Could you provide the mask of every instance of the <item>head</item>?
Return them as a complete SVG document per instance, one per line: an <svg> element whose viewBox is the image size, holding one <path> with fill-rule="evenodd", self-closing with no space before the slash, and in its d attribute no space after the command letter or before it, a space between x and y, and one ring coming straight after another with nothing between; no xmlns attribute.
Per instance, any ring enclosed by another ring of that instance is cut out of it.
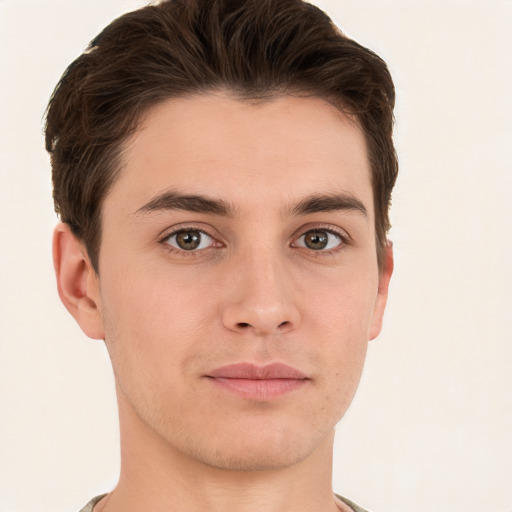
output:
<svg viewBox="0 0 512 512"><path fill-rule="evenodd" d="M101 222L103 200L120 172L120 153L122 145L137 128L142 117L150 109L168 99L219 91L228 91L240 100L263 102L289 94L324 99L358 123L365 135L372 177L377 259L382 268L387 232L390 226L388 211L398 166L392 139L394 87L386 65L376 54L343 35L326 14L311 4L296 0L249 0L241 2L225 0L170 0L126 14L113 22L91 42L86 51L69 66L56 88L48 106L46 125L46 146L52 161L55 208L61 219L84 244L94 268L98 272L102 231Z"/></svg>
<svg viewBox="0 0 512 512"><path fill-rule="evenodd" d="M295 464L328 445L333 428L350 403L361 374L367 342L379 333L392 265L391 248L386 241L390 195L397 171L392 139L393 86L385 64L377 56L344 36L319 9L299 0L175 0L144 8L115 20L66 71L51 100L47 118L47 143L52 159L56 208L68 228L58 227L55 241L56 267L61 297L88 336L105 340L113 364L122 421L128 439L144 439L143 458L151 445L221 469L271 469Z"/></svg>

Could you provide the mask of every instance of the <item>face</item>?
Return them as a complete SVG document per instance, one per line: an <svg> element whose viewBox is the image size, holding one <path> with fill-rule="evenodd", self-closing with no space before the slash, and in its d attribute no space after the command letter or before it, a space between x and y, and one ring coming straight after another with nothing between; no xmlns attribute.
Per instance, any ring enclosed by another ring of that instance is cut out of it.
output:
<svg viewBox="0 0 512 512"><path fill-rule="evenodd" d="M121 424L135 422L158 438L170 450L212 467L238 469L260 469L281 467L298 462L314 452L329 436L349 405L360 378L368 340L378 335L386 296L389 271L379 273L376 255L372 190L364 136L358 125L321 99L282 97L259 104L239 101L226 95L210 95L170 100L149 112L134 136L124 145L122 172L104 201L102 213L102 240L97 281L98 316L114 368L120 402Z"/></svg>

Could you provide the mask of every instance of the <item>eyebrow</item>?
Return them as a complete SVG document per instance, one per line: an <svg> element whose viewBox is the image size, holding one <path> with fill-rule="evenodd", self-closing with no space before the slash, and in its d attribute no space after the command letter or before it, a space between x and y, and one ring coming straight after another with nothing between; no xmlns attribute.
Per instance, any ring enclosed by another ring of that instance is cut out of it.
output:
<svg viewBox="0 0 512 512"><path fill-rule="evenodd" d="M292 215L305 215L320 212L324 212L341 211L341 210L358 212L366 218L368 217L368 212L362 201L350 194L346 193L337 193L333 194L314 194L303 199L296 205L289 210Z"/></svg>
<svg viewBox="0 0 512 512"><path fill-rule="evenodd" d="M175 191L167 191L156 196L136 211L136 215L159 211L172 210L182 210L186 211L211 214L221 216L234 217L236 208L224 200L211 198L201 195L185 194Z"/></svg>
<svg viewBox="0 0 512 512"><path fill-rule="evenodd" d="M235 206L221 199L211 198L203 195L183 194L177 191L166 191L156 196L136 211L134 215L139 215L158 211L177 210L211 214L219 216L234 217L237 211ZM285 209L285 215L298 216L321 212L341 211L341 210L358 212L367 218L368 214L367 209L361 201L349 193L337 193L333 194L313 194L303 199L297 204Z"/></svg>

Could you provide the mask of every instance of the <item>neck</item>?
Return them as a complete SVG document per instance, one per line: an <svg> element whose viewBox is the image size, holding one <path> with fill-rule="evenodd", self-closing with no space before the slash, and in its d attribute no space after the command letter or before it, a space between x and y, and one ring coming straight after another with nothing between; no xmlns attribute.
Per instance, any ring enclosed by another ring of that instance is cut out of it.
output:
<svg viewBox="0 0 512 512"><path fill-rule="evenodd" d="M121 473L119 483L113 492L96 507L95 512L141 512L149 510L153 512L197 512L201 511L218 512L229 510L240 512L290 512L294 511L315 512L319 510L333 512L344 510L343 506L337 505L332 492L332 454L334 431L328 434L314 450L303 459L289 466L253 471L235 471L213 467L177 450L145 424L127 403L120 400L121 450Z"/></svg>

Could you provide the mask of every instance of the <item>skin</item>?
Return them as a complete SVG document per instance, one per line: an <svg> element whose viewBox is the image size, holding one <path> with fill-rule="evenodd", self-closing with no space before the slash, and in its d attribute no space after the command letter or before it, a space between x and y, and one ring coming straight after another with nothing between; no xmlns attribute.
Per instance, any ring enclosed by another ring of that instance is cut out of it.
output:
<svg viewBox="0 0 512 512"><path fill-rule="evenodd" d="M99 275L93 271L84 248L61 223L56 229L54 243L55 265L60 297L88 336L104 340L113 363L120 413L122 464L119 485L96 509L109 512L132 511L317 511L350 510L333 498L331 483L333 429L350 405L361 375L368 342L380 332L392 267L391 245L387 246L384 267L379 271L376 254L372 189L364 135L356 123L321 99L286 96L257 104L239 101L228 94L211 94L167 101L148 112L136 133L124 144L122 171L103 202ZM279 361L300 370L308 378L297 390L269 400L244 398L216 386L208 376L217 367L242 362L263 365ZM177 194L221 201L230 211L190 211L190 200L176 204ZM201 234L201 244L197 250L182 250L174 233L179 229ZM325 249L307 247L313 228L329 242ZM312 196L321 196L317 208L303 207Z"/></svg>

